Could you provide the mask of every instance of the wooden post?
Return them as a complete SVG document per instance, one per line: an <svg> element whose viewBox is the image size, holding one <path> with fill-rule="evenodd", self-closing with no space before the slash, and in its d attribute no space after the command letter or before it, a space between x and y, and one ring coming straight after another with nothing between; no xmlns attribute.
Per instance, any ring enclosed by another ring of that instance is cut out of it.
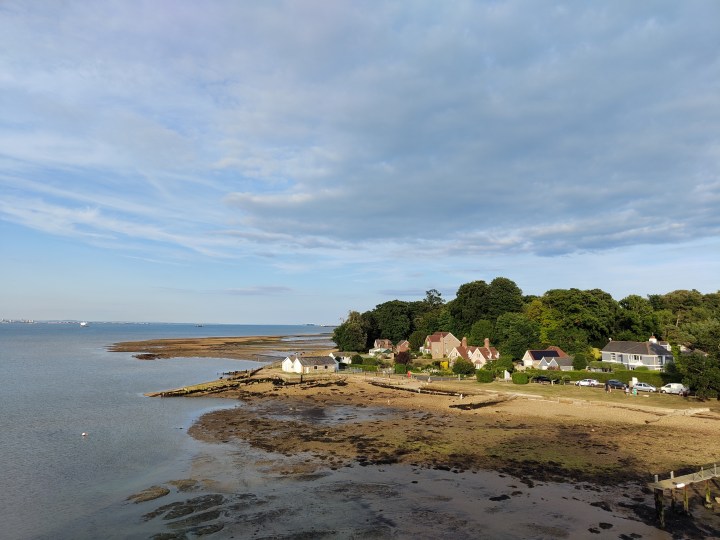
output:
<svg viewBox="0 0 720 540"><path fill-rule="evenodd" d="M663 489L659 488L655 488L654 492L656 515L657 518L660 523L660 528L665 528L665 511L663 502Z"/></svg>
<svg viewBox="0 0 720 540"><path fill-rule="evenodd" d="M705 506L707 509L711 509L712 507L711 491L710 489L709 480L705 480Z"/></svg>
<svg viewBox="0 0 720 540"><path fill-rule="evenodd" d="M688 491L688 487L686 484L683 489L684 494L683 497L683 506L685 513L689 515L689 506Z"/></svg>

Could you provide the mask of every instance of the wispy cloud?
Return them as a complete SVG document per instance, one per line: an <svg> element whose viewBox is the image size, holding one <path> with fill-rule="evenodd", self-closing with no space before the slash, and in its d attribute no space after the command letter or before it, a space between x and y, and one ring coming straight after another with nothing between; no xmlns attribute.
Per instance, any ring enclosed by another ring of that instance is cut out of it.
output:
<svg viewBox="0 0 720 540"><path fill-rule="evenodd" d="M402 261L455 273L474 266L471 257L490 259L501 257L559 257L717 238L720 233L719 184L720 65L718 61L720 5L714 2L644 3L468 2L358 5L352 2L285 1L265 3L163 1L148 3L133 0L117 4L68 2L38 5L13 0L0 6L0 87L4 106L0 122L0 220L133 256L208 261L260 261L274 272L341 271L401 279ZM402 290L395 283L372 290ZM427 271L414 269L419 284Z"/></svg>

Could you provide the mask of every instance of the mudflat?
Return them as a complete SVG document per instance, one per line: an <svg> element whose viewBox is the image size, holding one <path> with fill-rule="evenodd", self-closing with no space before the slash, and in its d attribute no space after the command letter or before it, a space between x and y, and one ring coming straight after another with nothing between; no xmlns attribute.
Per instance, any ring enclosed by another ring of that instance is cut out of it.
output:
<svg viewBox="0 0 720 540"><path fill-rule="evenodd" d="M659 530L648 485L654 475L720 461L720 412L704 403L692 403L675 396L627 397L617 393L611 400L599 390L586 392L573 388L537 389L509 384L482 385L472 380L429 383L399 376L337 375L310 379L269 369L262 370L224 380L221 387L200 387L190 395L214 395L236 400L237 406L203 415L188 433L226 450L223 458L203 458L192 478L203 494L221 493L223 502L207 522L217 529L253 537L290 537L299 532L312 537L437 537L451 522L455 537L472 539L479 529L506 538L556 538L586 536L597 538L720 538L720 504L704 507L704 485L691 488L691 513L667 512L665 530ZM307 503L318 512L319 500L333 512L345 512L350 504L363 519L317 517L309 521L297 520L305 513L292 506L311 493L315 499ZM505 515L503 528L491 523L490 514ZM710 482L713 496L720 496L720 484ZM174 492L178 505L183 494Z"/></svg>

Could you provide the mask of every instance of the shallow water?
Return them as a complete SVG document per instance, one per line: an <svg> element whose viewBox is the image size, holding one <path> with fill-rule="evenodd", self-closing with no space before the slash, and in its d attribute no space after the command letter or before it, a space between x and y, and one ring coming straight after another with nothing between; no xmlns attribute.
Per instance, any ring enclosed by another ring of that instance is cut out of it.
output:
<svg viewBox="0 0 720 540"><path fill-rule="evenodd" d="M226 400L208 398L190 399L156 399L144 397L142 393L182 386L216 378L222 372L250 368L259 364L239 360L190 358L139 362L128 353L109 353L105 347L119 341L181 336L271 335L316 332L312 327L214 325L201 327L189 325L107 324L92 323L85 329L76 324L0 324L0 456L2 539L44 538L90 538L95 535L82 532L105 527L103 511L150 484L177 476L187 469L201 445L184 432L202 412L218 407L233 406Z"/></svg>

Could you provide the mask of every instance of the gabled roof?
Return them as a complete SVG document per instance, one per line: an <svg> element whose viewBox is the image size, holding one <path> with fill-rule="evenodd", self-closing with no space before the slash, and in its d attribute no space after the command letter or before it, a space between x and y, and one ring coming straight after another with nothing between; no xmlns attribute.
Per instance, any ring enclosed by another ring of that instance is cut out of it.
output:
<svg viewBox="0 0 720 540"><path fill-rule="evenodd" d="M297 359L301 365L306 367L328 365L336 365L337 363L332 357L328 356L310 357L299 356L294 356L289 359L293 360Z"/></svg>
<svg viewBox="0 0 720 540"><path fill-rule="evenodd" d="M426 337L427 340L431 342L439 342L446 336L452 334L449 332L437 332L433 334Z"/></svg>
<svg viewBox="0 0 720 540"><path fill-rule="evenodd" d="M628 354L633 354L651 356L670 356L672 353L660 345L649 341L645 342L621 341L611 341L601 350L604 352L610 352Z"/></svg>
<svg viewBox="0 0 720 540"><path fill-rule="evenodd" d="M557 350L547 349L545 350L529 350L527 351L530 355L533 360L538 361L544 358L557 358L561 357Z"/></svg>
<svg viewBox="0 0 720 540"><path fill-rule="evenodd" d="M455 347L454 348L463 359L468 360L469 358L469 352L468 347L465 347L461 345Z"/></svg>

